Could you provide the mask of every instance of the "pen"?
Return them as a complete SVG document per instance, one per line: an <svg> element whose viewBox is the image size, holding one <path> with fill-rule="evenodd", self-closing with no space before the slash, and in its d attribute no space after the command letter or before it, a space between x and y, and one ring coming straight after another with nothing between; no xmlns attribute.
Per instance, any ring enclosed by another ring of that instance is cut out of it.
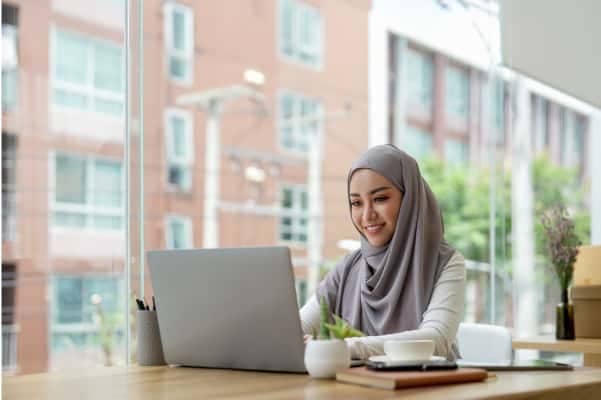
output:
<svg viewBox="0 0 601 400"><path fill-rule="evenodd" d="M155 298L153 294L152 299L153 307L153 311L156 311L156 307Z"/></svg>

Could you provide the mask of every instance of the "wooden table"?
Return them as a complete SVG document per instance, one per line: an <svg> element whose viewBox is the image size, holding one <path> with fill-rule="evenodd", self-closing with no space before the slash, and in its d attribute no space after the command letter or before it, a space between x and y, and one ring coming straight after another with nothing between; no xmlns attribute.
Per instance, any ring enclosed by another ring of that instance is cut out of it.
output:
<svg viewBox="0 0 601 400"><path fill-rule="evenodd" d="M351 399L359 398L382 399L407 398L440 400L445 399L473 399L477 398L516 399L530 398L555 400L573 398L580 400L601 400L601 368L583 368L572 371L502 372L484 382L408 389L395 391L376 389L341 383L331 380L316 380L300 374L283 374L207 369L167 367L132 367L128 369L114 367L101 369L7 377L3 378L3 398L13 400L59 399L64 400L78 399L103 400L123 399L140 400L165 399L259 399L263 400L278 399Z"/></svg>
<svg viewBox="0 0 601 400"><path fill-rule="evenodd" d="M558 352L579 352L584 354L584 366L601 367L601 339L588 339L580 338L573 340L558 340L553 337L541 336L542 337L524 338L520 338L514 339L512 344L514 349L531 349Z"/></svg>

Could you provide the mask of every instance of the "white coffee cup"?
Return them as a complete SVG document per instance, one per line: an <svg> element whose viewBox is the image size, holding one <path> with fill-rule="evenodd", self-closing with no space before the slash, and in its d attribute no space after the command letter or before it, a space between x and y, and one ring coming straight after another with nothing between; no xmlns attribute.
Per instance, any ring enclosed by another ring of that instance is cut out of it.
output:
<svg viewBox="0 0 601 400"><path fill-rule="evenodd" d="M390 360L405 361L415 361L428 360L432 357L434 350L434 342L431 340L388 340L384 342L383 348L386 355Z"/></svg>

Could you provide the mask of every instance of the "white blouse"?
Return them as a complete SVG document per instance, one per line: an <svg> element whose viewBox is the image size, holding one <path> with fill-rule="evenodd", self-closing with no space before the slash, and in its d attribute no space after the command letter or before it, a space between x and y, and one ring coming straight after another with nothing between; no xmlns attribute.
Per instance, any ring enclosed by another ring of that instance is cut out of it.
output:
<svg viewBox="0 0 601 400"><path fill-rule="evenodd" d="M432 339L435 344L435 354L440 356L447 357L451 354L451 350L455 339L459 324L463 316L465 297L466 273L464 257L456 251L443 269L438 280L435 284L430 302L423 316L422 321L418 329L405 331L386 335L358 337L345 339L353 359L366 359L371 356L384 354L383 343L387 340L417 340ZM315 295L300 309L300 317L303 331L306 335L319 330L319 322L320 318L319 305Z"/></svg>

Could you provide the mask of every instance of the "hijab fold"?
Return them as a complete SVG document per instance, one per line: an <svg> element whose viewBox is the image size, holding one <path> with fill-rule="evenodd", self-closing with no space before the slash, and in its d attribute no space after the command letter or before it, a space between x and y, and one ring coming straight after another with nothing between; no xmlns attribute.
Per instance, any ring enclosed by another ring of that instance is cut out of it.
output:
<svg viewBox="0 0 601 400"><path fill-rule="evenodd" d="M422 321L422 317L430 301L434 286L443 268L448 262L455 250L445 242L443 235L443 224L441 211L433 194L421 174L416 161L406 153L391 145L379 145L369 149L352 165L347 178L347 196L352 176L358 169L369 169L387 178L403 195L394 233L389 243L381 247L373 247L362 234L360 249L350 254L322 281L317 290L318 298L325 297L330 311L340 316L353 326L370 335L380 335L417 329Z"/></svg>

